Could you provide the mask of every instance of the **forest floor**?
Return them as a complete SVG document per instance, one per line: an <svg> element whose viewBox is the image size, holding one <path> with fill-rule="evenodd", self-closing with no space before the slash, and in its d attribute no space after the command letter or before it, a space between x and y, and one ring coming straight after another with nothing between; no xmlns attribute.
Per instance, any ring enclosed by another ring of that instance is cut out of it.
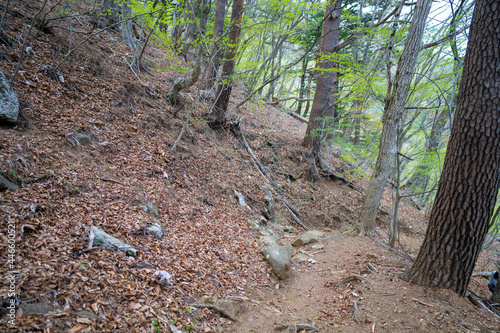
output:
<svg viewBox="0 0 500 333"><path fill-rule="evenodd" d="M199 102L176 152L169 151L184 123L195 89L183 92L184 107L168 106L164 97L174 80L182 74L175 70L183 62L159 46L148 47L145 57L149 72L133 73L128 65L130 54L117 32L103 32L81 46L59 69L64 83L47 76L47 66L53 66L68 49L68 34L55 28L44 32L34 28L28 44L29 50L14 86L24 113L19 124L0 126L0 171L21 189L0 192L0 269L5 282L10 274L7 264L7 223L16 224L15 288L18 305L14 327L7 323L9 283L3 283L0 292L0 330L16 332L169 332L176 329L185 332L270 332L283 323L308 325L329 332L500 332L499 318L450 291L412 285L398 278L410 267L426 232L426 212L404 204L400 217L400 243L395 251L385 245L391 209L390 187L383 196L375 238L355 236L347 232L359 211L363 194L341 183L325 179L310 183L304 176L307 166L300 143L306 126L279 109L258 102L248 103L237 111L233 105L246 96L242 85L236 84L230 105L230 115L242 118L241 127L253 152L272 173L288 201L301 212L300 219L311 229L325 230L327 237L316 244L295 248L295 254L308 254L307 260L292 259L292 274L287 280L278 280L259 252L263 246L256 224L264 207L264 197L271 188L256 169L250 157L231 132L210 130L203 117L211 105ZM10 78L18 61L20 45L40 2L11 1L0 51L0 69ZM325 147L324 162L362 189L366 188L368 167L351 164L349 154L337 146ZM119 251L99 248L87 251L91 226L98 227L141 250L134 259ZM279 236L279 244L291 243L302 231L275 196L277 215L267 226ZM241 304L230 320L221 308L196 306L204 295ZM157 220L165 226L165 236L159 240L142 231ZM489 298L485 279L473 278L468 289ZM493 270L489 253L481 255L477 270ZM160 284L154 272L164 270L172 275L171 284ZM89 135L91 144L76 144L76 134ZM241 206L235 199L235 190L243 194L249 207ZM340 282L353 274L363 276L363 281ZM369 263L377 272L366 270Z"/></svg>

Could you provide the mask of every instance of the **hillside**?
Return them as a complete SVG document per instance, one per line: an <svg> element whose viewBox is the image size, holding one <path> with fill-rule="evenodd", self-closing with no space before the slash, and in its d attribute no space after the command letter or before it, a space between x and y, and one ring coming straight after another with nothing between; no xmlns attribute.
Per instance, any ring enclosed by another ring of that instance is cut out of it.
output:
<svg viewBox="0 0 500 333"><path fill-rule="evenodd" d="M23 109L20 123L0 126L0 172L21 188L0 192L0 252L2 276L15 275L17 309L14 327L7 325L9 282L1 285L2 330L16 332L169 332L177 330L195 332L269 332L283 323L305 324L330 332L500 332L499 318L449 291L424 288L406 283L398 278L411 264L426 231L426 214L410 205L403 206L400 242L405 251L391 251L383 244L392 204L389 187L385 192L376 239L352 235L347 232L362 202L362 194L343 182L324 179L314 183L305 180L306 163L301 143L306 126L277 108L255 102L236 110L234 104L244 99L246 93L242 84L233 89L229 115L239 118L247 142L262 164L272 172L287 201L300 212L300 219L311 229L323 230L327 236L312 246L294 247L294 253L309 256L292 258L292 277L279 281L260 253L264 227L278 235L279 244L291 244L304 230L297 225L275 193L276 218L270 223L260 221L267 193L273 190L236 137L229 131L212 131L203 117L210 108L208 103L196 103L192 119L175 152L170 151L185 121L195 89L183 92L184 106L169 106L164 96L176 78L186 75L174 70L183 60L157 45L146 48L147 71L136 73L129 68L129 51L118 32L103 31L81 46L58 70L64 81L51 79L48 69L68 51L69 37L58 28L46 32L33 28L28 44L29 48L14 87ZM0 50L0 69L10 78L18 62L20 45L39 6L11 0ZM97 227L140 250L134 258L120 251L88 245L92 227ZM325 163L363 190L368 179L346 173L354 166L342 161L343 150L332 146L324 155ZM196 306L203 295L239 303L233 323L219 307ZM14 269L8 269L8 224L16 224L16 259ZM485 280L474 279L470 287L474 292L489 298ZM166 233L159 239L147 234L146 228L160 221ZM157 270L171 273L170 283L161 283ZM353 274L363 276L363 281L340 282ZM248 207L239 204L235 190L243 195ZM78 140L85 134L91 142ZM368 263L376 270L367 271Z"/></svg>

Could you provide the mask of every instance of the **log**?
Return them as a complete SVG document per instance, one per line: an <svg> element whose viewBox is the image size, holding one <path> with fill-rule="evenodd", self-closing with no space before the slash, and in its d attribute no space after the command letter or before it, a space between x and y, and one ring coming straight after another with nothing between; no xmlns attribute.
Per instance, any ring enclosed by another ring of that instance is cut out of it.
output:
<svg viewBox="0 0 500 333"><path fill-rule="evenodd" d="M94 247L102 246L108 248L117 249L129 256L135 257L139 251L139 250L131 246L112 236L105 232L101 229L93 226L91 229L89 248Z"/></svg>

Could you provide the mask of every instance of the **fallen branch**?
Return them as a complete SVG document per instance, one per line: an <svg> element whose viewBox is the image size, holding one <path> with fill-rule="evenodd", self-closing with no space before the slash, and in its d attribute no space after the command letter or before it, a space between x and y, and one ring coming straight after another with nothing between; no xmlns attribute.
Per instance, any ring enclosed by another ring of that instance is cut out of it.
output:
<svg viewBox="0 0 500 333"><path fill-rule="evenodd" d="M358 301L353 301L353 316L357 324L360 324L359 318L359 314Z"/></svg>
<svg viewBox="0 0 500 333"><path fill-rule="evenodd" d="M359 280L357 281L366 282L372 282L372 280L363 277L359 275L352 275L348 276L342 280L341 281L339 284L341 286L352 281Z"/></svg>
<svg viewBox="0 0 500 333"><path fill-rule="evenodd" d="M218 312L223 316L229 319L234 322L238 322L239 321L232 316L226 311L220 307L217 306L212 304L189 304L189 306L201 308L206 308L217 311Z"/></svg>
<svg viewBox="0 0 500 333"><path fill-rule="evenodd" d="M379 273L379 272L375 266L371 263L368 263L367 265L368 269L375 273Z"/></svg>
<svg viewBox="0 0 500 333"><path fill-rule="evenodd" d="M291 332L298 332L304 330L311 332L322 332L324 331L320 329L315 327L304 324L287 323L276 326L274 330L276 331L280 331L286 329L288 333L291 329L295 330Z"/></svg>
<svg viewBox="0 0 500 333"><path fill-rule="evenodd" d="M123 185L123 183L119 181L113 179L105 178L98 178L99 180L109 182L117 183Z"/></svg>
<svg viewBox="0 0 500 333"><path fill-rule="evenodd" d="M266 104L274 106L280 103L285 101L292 100L292 99L298 102L309 102L314 100L311 98L305 98L293 97L289 97L287 98L281 99L277 99L270 101L266 102Z"/></svg>
<svg viewBox="0 0 500 333"><path fill-rule="evenodd" d="M294 118L304 123L308 124L310 122L307 119L295 113L292 112L287 114Z"/></svg>
<svg viewBox="0 0 500 333"><path fill-rule="evenodd" d="M426 303L415 298L411 299L416 302L425 306L427 306L432 308L435 307L431 304Z"/></svg>
<svg viewBox="0 0 500 333"><path fill-rule="evenodd" d="M248 144L244 135L241 130L240 123L239 121L228 124L228 125L233 133L237 137L244 148L250 156L252 160L261 174L265 180L277 190L277 193L282 203L283 203L290 214L295 221L306 230L310 229L297 217L300 213L294 208L285 200L280 187L277 185L272 176L266 168L262 165L260 161L255 155Z"/></svg>
<svg viewBox="0 0 500 333"><path fill-rule="evenodd" d="M127 256L131 256L135 257L139 251L139 250L133 247L110 235L99 228L92 226L90 234L89 248L101 246L105 248L118 249L119 251L124 252Z"/></svg>

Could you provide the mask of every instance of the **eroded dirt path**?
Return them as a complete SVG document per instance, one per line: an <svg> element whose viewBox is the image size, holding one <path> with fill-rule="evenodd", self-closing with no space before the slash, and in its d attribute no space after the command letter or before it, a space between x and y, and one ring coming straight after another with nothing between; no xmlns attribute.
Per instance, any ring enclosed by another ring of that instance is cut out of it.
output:
<svg viewBox="0 0 500 333"><path fill-rule="evenodd" d="M411 264L371 239L364 237L351 237L330 232L321 245L315 244L295 249L295 253L306 253L310 255L309 260L303 261L293 260L293 275L287 281L279 281L273 278L268 286L256 286L249 291L250 298L261 301L247 306L238 323L229 326L226 331L237 332L272 332L276 327L287 323L308 325L329 332L491 332L500 330L499 322L483 311L472 306L469 301L460 297L452 292L421 287L409 284L398 278ZM341 285L343 279L354 274L364 277L366 281L355 280ZM379 271L370 273L367 268L368 262Z"/></svg>

